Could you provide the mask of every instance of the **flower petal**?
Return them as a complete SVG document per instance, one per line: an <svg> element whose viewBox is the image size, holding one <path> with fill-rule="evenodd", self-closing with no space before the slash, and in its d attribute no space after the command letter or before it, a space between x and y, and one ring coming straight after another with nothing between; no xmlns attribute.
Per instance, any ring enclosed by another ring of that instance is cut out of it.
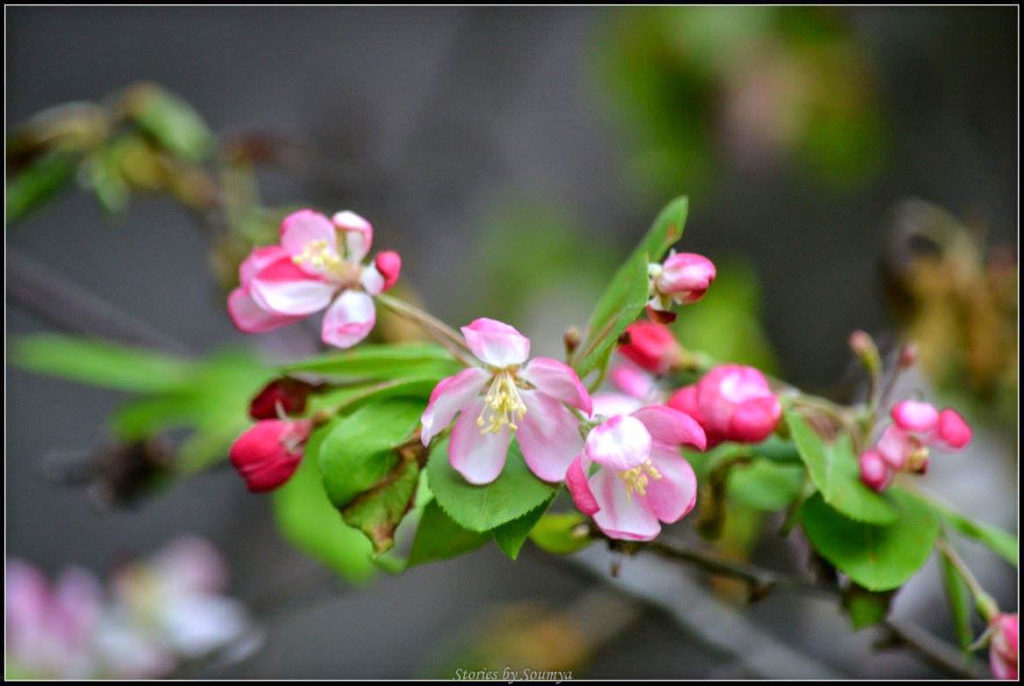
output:
<svg viewBox="0 0 1024 686"><path fill-rule="evenodd" d="M518 424L516 438L528 467L540 479L551 482L563 481L570 462L582 451L583 441L579 431L579 421L568 409L557 400L541 392L522 390L520 396L527 410Z"/></svg>
<svg viewBox="0 0 1024 686"><path fill-rule="evenodd" d="M589 478L590 488L600 508L593 516L594 521L605 534L613 538L624 540L651 540L657 536L661 528L656 515L648 508L644 499L628 493L624 482L615 471L603 468Z"/></svg>
<svg viewBox="0 0 1024 686"><path fill-rule="evenodd" d="M345 257L347 261L358 263L369 253L373 239L373 229L370 222L356 213L346 210L334 214L331 220L336 228L343 232L343 237L346 253Z"/></svg>
<svg viewBox="0 0 1024 686"><path fill-rule="evenodd" d="M696 476L689 462L680 456L677 449L668 449L657 445L652 449L651 458L653 466L661 475L661 479L650 479L646 487L645 499L648 506L657 518L666 524L676 522L690 512L695 507L698 490Z"/></svg>
<svg viewBox="0 0 1024 686"><path fill-rule="evenodd" d="M567 487L578 510L587 516L592 516L598 511L600 507L591 490L584 466L584 458L581 454L570 464L565 477Z"/></svg>
<svg viewBox="0 0 1024 686"><path fill-rule="evenodd" d="M899 471L906 465L909 455L915 448L907 434L896 426L892 425L885 430L876 444L875 451L892 469Z"/></svg>
<svg viewBox="0 0 1024 686"><path fill-rule="evenodd" d="M627 470L640 465L649 458L652 442L651 436L641 421L629 415L620 415L607 420L590 431L585 442L586 455L590 459L615 471Z"/></svg>
<svg viewBox="0 0 1024 686"><path fill-rule="evenodd" d="M609 374L609 378L612 384L624 392L638 399L647 399L656 389L656 382L654 376L627 360L614 365Z"/></svg>
<svg viewBox="0 0 1024 686"><path fill-rule="evenodd" d="M550 358L536 357L529 362L519 375L524 378L533 385L542 393L579 409L589 416L592 410L592 400L575 371L569 366L559 361Z"/></svg>
<svg viewBox="0 0 1024 686"><path fill-rule="evenodd" d="M318 241L324 241L328 249L337 254L337 233L331 222L324 214L308 209L304 209L292 213L283 220L281 227L281 246L290 256L296 256L302 253L311 242Z"/></svg>
<svg viewBox="0 0 1024 686"><path fill-rule="evenodd" d="M929 434L935 429L939 419L939 412L931 403L909 399L896 403L891 410L891 417L898 427L906 431L912 431L923 434Z"/></svg>
<svg viewBox="0 0 1024 686"><path fill-rule="evenodd" d="M365 290L372 295L378 295L385 291L385 278L374 265L370 265L362 268L360 275L360 283Z"/></svg>
<svg viewBox="0 0 1024 686"><path fill-rule="evenodd" d="M628 415L643 406L642 401L629 395L612 392L601 392L592 396L592 417L602 417L609 418L618 415Z"/></svg>
<svg viewBox="0 0 1024 686"><path fill-rule="evenodd" d="M320 310L328 305L336 288L329 283L308 274L292 262L290 258L283 258L276 261L259 271L251 280L250 293L259 306L268 311L284 315L307 315Z"/></svg>
<svg viewBox="0 0 1024 686"><path fill-rule="evenodd" d="M365 292L345 289L326 312L322 325L321 337L325 343L342 348L352 347L364 339L372 329L375 323L375 309L372 297Z"/></svg>
<svg viewBox="0 0 1024 686"><path fill-rule="evenodd" d="M441 380L433 390L426 408L421 418L421 439L424 445L428 445L431 439L451 423L457 413L464 408L470 405L483 389L490 377L488 372L478 367L470 367L457 374Z"/></svg>
<svg viewBox="0 0 1024 686"><path fill-rule="evenodd" d="M960 449L966 446L971 440L972 432L970 427L961 415L951 408L946 408L938 415L938 438L949 447L955 449Z"/></svg>
<svg viewBox="0 0 1024 686"><path fill-rule="evenodd" d="M467 344L476 357L485 363L494 367L501 368L521 364L528 358L530 350L530 341L513 327L493 319L479 318L461 329Z"/></svg>
<svg viewBox="0 0 1024 686"><path fill-rule="evenodd" d="M228 311L232 321L239 330L248 333L257 333L269 331L295 322L302 317L280 315L266 311L259 307L248 291L240 287L232 291L228 298Z"/></svg>
<svg viewBox="0 0 1024 686"><path fill-rule="evenodd" d="M288 252L283 248L277 245L255 248L245 260L239 265L239 283L244 287L248 287L255 276L264 268L281 259L290 257Z"/></svg>
<svg viewBox="0 0 1024 686"><path fill-rule="evenodd" d="M704 430L695 419L680 411L664 405L653 405L634 411L631 415L641 421L655 442L673 446L685 444L703 450L706 446L706 436Z"/></svg>
<svg viewBox="0 0 1024 686"><path fill-rule="evenodd" d="M495 480L501 473L505 464L510 438L508 425L504 426L497 432L483 432L476 422L484 406L482 398L474 401L468 406L464 408L454 427L449 444L449 458L451 466L471 484L486 484Z"/></svg>

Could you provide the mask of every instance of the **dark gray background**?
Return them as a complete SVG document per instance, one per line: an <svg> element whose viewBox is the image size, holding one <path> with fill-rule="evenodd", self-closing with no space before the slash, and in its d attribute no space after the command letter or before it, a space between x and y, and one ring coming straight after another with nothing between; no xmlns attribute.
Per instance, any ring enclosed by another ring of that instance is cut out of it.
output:
<svg viewBox="0 0 1024 686"><path fill-rule="evenodd" d="M403 277L416 286L432 310L453 323L469 317L452 292L472 287L470 256L482 215L514 196L530 193L571 204L587 228L627 246L658 209L631 198L624 177L628 148L588 61L601 47L597 31L609 10L593 8L50 8L7 7L7 119L9 126L58 101L97 99L139 78L159 82L195 104L218 133L254 128L279 132L310 145L321 156L301 178L270 175L263 182L268 204L304 199L322 208L357 208L407 258ZM809 187L785 169L771 177L728 171L709 197L694 199L685 248L710 255L741 254L752 259L765 286L765 322L789 378L812 387L832 383L846 364L845 334L856 327L877 331L887 327L875 271L886 213L898 199L913 194L988 222L994 242L1013 243L1016 233L1016 9L864 8L849 12L881 79L881 97L891 139L882 175L856 192L828 192ZM240 595L250 600L308 567L274 535L265 501L246 495L231 472L207 474L129 512L97 512L83 494L40 481L38 463L48 449L92 446L104 441L103 422L121 396L7 369L7 551L53 570L74 562L102 572L121 556L151 551L177 531L209 536L228 552ZM530 554L515 565L490 550L456 562L420 569L273 621L268 650L241 666L211 673L238 676L416 676L424 673L443 641L495 603L528 597L560 601L578 594L589 581ZM125 222L112 226L86 195L72 193L7 232L8 248L35 259L166 335L200 351L243 338L232 328L206 268L203 242L182 210L160 199L135 202ZM657 612L647 611L628 636L597 657L590 676L745 676ZM787 599L773 599L750 610L753 617L847 674L927 675L921 664L889 657L872 666L787 621ZM31 313L12 306L6 320L11 334L51 328Z"/></svg>

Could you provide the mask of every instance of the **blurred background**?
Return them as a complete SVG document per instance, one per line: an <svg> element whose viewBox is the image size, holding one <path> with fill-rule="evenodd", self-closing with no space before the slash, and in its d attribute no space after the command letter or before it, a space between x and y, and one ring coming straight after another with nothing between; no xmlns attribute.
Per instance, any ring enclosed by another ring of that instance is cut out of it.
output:
<svg viewBox="0 0 1024 686"><path fill-rule="evenodd" d="M38 112L69 101L108 102L139 81L155 83L190 104L217 136L224 180L236 179L255 218L205 230L202 178L192 184L187 149L160 183L138 170L151 162L129 145L105 147L76 172L79 185L14 218L8 204L8 335L67 330L82 300L39 303L37 284L73 283L75 297L129 316L141 341L199 355L228 343L258 347L267 358L316 350L307 330L247 339L227 319L223 296L248 243L269 239L281 208L352 209L373 221L378 246L404 255L403 283L433 312L455 326L481 315L505 319L533 337L535 352L560 357L562 330L583 323L603 284L667 199L688 193L691 213L680 249L707 255L719 265L719 279L706 299L680 316L676 331L687 345L769 370L809 390L847 399L857 391L846 342L851 329L866 329L887 345L912 337L922 348L921 364L901 392L923 390L938 401L957 405L979 430L969 452L934 462L926 486L984 521L1017 531L1017 10L1013 8L11 8L7 11L7 174L25 169L37 151ZM852 630L832 605L780 594L743 608L724 586L705 599L705 583L629 559L622 579L652 602L637 604L596 581L608 575L608 554L591 548L573 565L528 548L515 563L490 546L470 556L355 585L325 583L314 564L280 539L265 498L249 496L234 473L214 469L125 508L99 508L86 491L47 480L45 466L56 454L95 450L111 439L106 420L126 396L7 367L6 549L52 574L73 563L105 575L119 560L151 554L179 533L199 534L225 555L235 595L254 609L265 631L263 647L242 661L203 662L175 674L220 677L451 677L456 666L520 663L593 677L928 677L932 668L899 650L869 655L877 636ZM930 565L896 597L896 612L951 638L936 570ZM1003 605L1016 608L1015 571L981 550L964 553ZM738 552L785 563L778 550L751 550L762 520L733 535ZM731 627L731 641L706 628L710 622Z"/></svg>

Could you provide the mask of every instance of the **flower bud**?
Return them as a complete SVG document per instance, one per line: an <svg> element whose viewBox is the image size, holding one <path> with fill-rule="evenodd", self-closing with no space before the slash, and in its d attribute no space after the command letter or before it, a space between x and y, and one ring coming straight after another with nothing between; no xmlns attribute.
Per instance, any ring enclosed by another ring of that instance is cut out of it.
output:
<svg viewBox="0 0 1024 686"><path fill-rule="evenodd" d="M714 264L704 256L693 253L677 253L669 256L662 265L660 273L655 280L655 287L658 292L671 298L678 304L690 304L698 301L703 297L716 276L716 270Z"/></svg>
<svg viewBox="0 0 1024 686"><path fill-rule="evenodd" d="M306 410L308 396L316 390L316 386L298 379L288 378L281 378L273 381L266 385L253 399L250 404L249 414L255 420L280 418L281 414L288 415L302 414Z"/></svg>
<svg viewBox="0 0 1024 686"><path fill-rule="evenodd" d="M971 441L972 431L961 415L951 408L947 408L938 414L938 436L948 446L955 449L962 449Z"/></svg>
<svg viewBox="0 0 1024 686"><path fill-rule="evenodd" d="M663 325L647 321L638 321L625 328L629 340L619 346L620 353L646 371L656 374L664 374L679 366L681 359L681 348L672 331Z"/></svg>
<svg viewBox="0 0 1024 686"><path fill-rule="evenodd" d="M902 346L900 350L899 362L900 368L907 369L913 366L916 362L919 356L919 349L917 345L913 343L907 343Z"/></svg>
<svg viewBox="0 0 1024 686"><path fill-rule="evenodd" d="M254 493L272 490L284 484L296 470L302 458L304 447L312 428L312 422L308 420L291 421L277 420L264 420L258 422L239 437L230 448L229 454L231 462L246 482L248 489Z"/></svg>
<svg viewBox="0 0 1024 686"><path fill-rule="evenodd" d="M897 427L903 430L925 435L929 435L935 428L939 419L939 414L935 407L929 403L915 400L903 400L895 404L891 411L891 416Z"/></svg>
<svg viewBox="0 0 1024 686"><path fill-rule="evenodd" d="M893 471L887 462L877 451L870 450L861 454L859 458L859 464L861 480L870 488L878 492L884 491L892 480Z"/></svg>
<svg viewBox="0 0 1024 686"><path fill-rule="evenodd" d="M1018 639L1019 621L1018 614L999 613L993 620L990 625L992 636L989 653L991 670L997 679L1018 680Z"/></svg>
<svg viewBox="0 0 1024 686"><path fill-rule="evenodd" d="M920 443L897 426L889 426L882 434L877 443L875 449L880 457L894 470L901 470L906 466L911 454L920 447Z"/></svg>
<svg viewBox="0 0 1024 686"><path fill-rule="evenodd" d="M851 350L869 372L874 373L880 372L881 368L881 357L874 339L866 332L862 330L855 330L849 336L848 343Z"/></svg>
<svg viewBox="0 0 1024 686"><path fill-rule="evenodd" d="M394 251L382 251L376 255L374 264L377 270L384 278L383 292L393 287L399 278L402 262L400 255Z"/></svg>
<svg viewBox="0 0 1024 686"><path fill-rule="evenodd" d="M756 368L741 365L730 364L716 367L703 377L697 385L697 403L701 422L707 432L724 440L747 443L756 443L765 439L773 432L781 417L781 404L770 388L766 377Z"/></svg>

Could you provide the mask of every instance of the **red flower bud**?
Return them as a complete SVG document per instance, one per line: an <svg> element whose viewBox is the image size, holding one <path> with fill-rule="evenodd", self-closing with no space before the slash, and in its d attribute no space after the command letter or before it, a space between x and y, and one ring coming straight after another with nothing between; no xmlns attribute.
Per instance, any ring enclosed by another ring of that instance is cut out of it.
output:
<svg viewBox="0 0 1024 686"><path fill-rule="evenodd" d="M885 459L877 451L871 450L860 455L859 461L860 475L863 482L869 487L878 492L884 491L891 481L894 472Z"/></svg>
<svg viewBox="0 0 1024 686"><path fill-rule="evenodd" d="M400 254L394 251L382 251L375 256L375 266L377 270L384 278L383 292L389 290L398 280L402 264Z"/></svg>
<svg viewBox="0 0 1024 686"><path fill-rule="evenodd" d="M969 443L972 437L972 432L970 427L959 413L949 407L938 414L938 435L941 440L950 447L956 449L961 449Z"/></svg>
<svg viewBox="0 0 1024 686"><path fill-rule="evenodd" d="M266 385L253 399L250 404L249 414L255 420L280 418L280 413L287 415L295 415L302 414L306 408L308 396L316 389L315 385L297 379L287 378L281 378L273 381Z"/></svg>
<svg viewBox="0 0 1024 686"><path fill-rule="evenodd" d="M703 377L697 385L697 403L700 416L699 420L709 434L717 436L722 440L746 443L756 443L765 439L773 432L781 417L781 404L770 388L766 377L756 368L741 365L730 364L716 367Z"/></svg>
<svg viewBox="0 0 1024 686"><path fill-rule="evenodd" d="M677 367L681 360L681 348L671 330L660 324L647 321L638 321L626 327L628 342L620 345L619 350L623 355L645 370L657 374L663 374Z"/></svg>
<svg viewBox="0 0 1024 686"><path fill-rule="evenodd" d="M269 491L281 486L292 476L301 461L304 447L312 428L312 422L308 420L291 421L275 420L264 420L258 422L239 437L230 448L229 455L232 463L246 482L248 489L253 492Z"/></svg>

